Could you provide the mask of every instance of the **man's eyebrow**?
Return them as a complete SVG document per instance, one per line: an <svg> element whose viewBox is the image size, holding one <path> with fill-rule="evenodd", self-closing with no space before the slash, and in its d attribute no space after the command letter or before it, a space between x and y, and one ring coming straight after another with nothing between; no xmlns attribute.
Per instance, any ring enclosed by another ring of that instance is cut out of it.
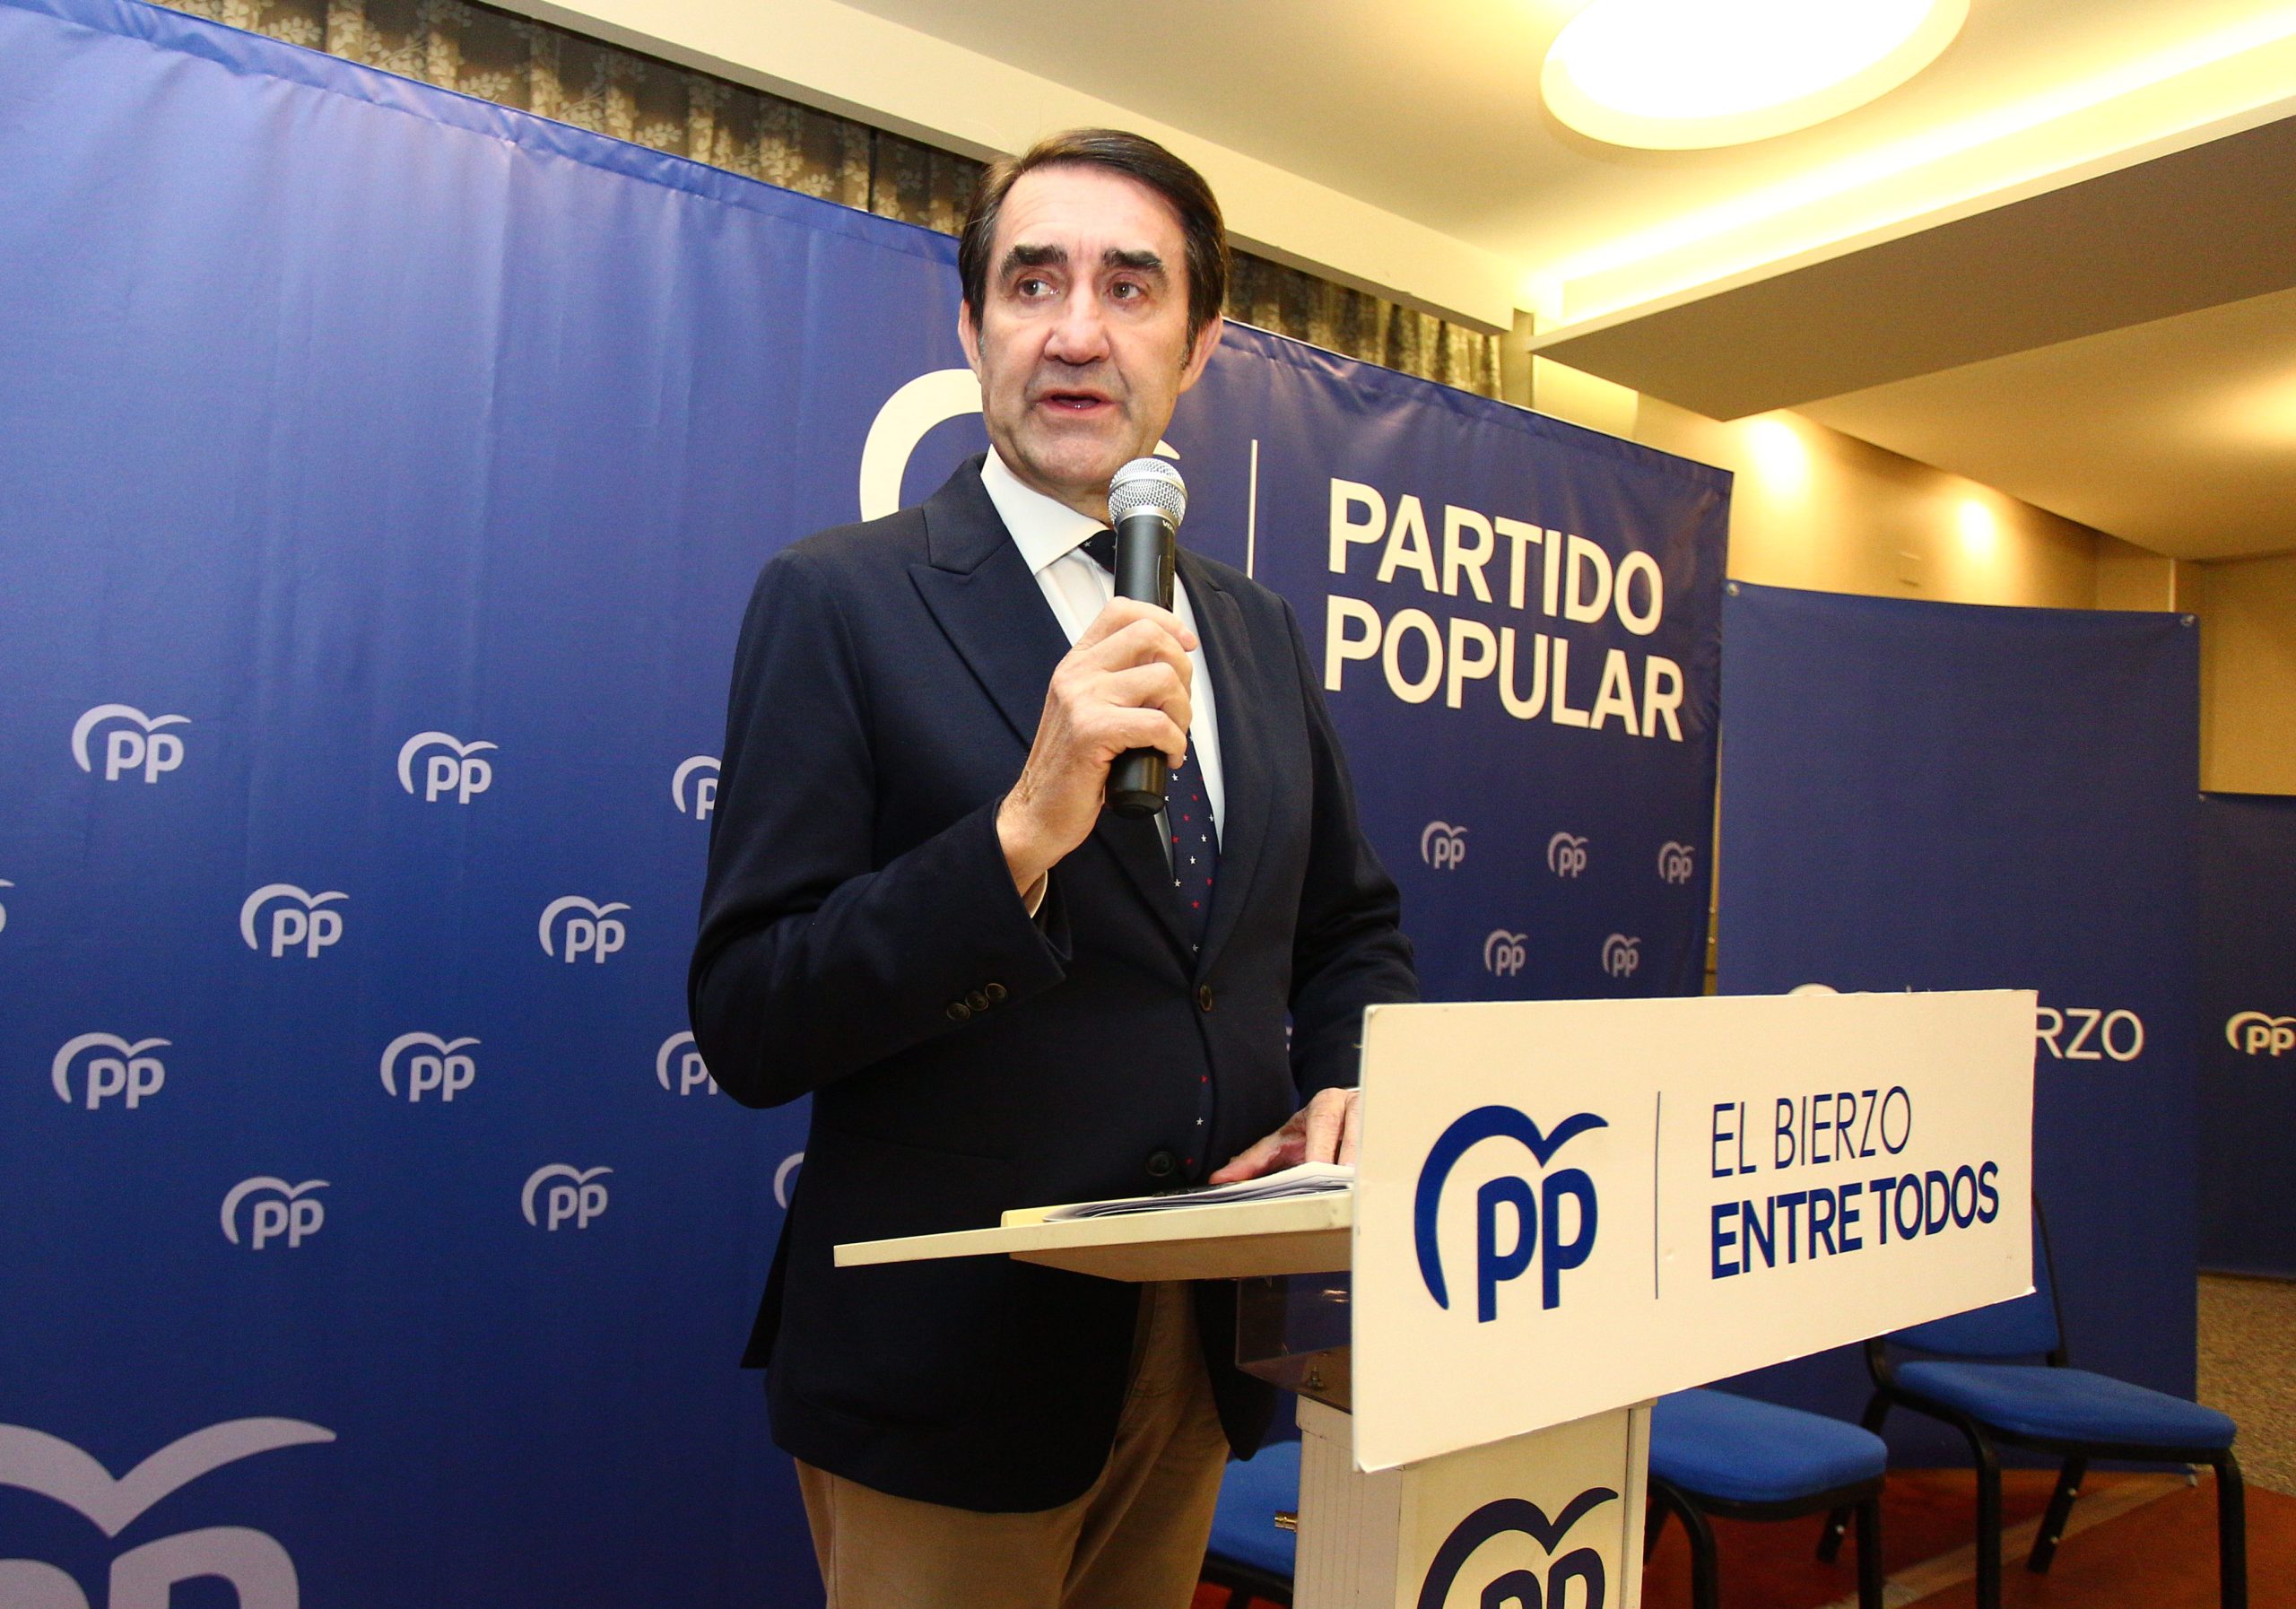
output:
<svg viewBox="0 0 2296 1609"><path fill-rule="evenodd" d="M1025 267L1065 266L1069 259L1065 247L1049 244L1024 243L1014 244L1007 252L1001 272L1008 274L1016 268Z"/></svg>
<svg viewBox="0 0 2296 1609"><path fill-rule="evenodd" d="M1149 248L1112 248L1102 252L1103 267L1136 271L1161 277L1165 274L1166 264L1159 253Z"/></svg>

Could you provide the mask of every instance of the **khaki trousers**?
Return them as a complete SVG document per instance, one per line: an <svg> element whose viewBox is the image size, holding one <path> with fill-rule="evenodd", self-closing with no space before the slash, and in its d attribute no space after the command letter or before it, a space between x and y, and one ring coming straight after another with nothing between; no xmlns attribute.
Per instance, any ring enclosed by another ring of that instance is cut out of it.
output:
<svg viewBox="0 0 2296 1609"><path fill-rule="evenodd" d="M1144 1285L1129 1388L1109 1462L1090 1491L1061 1508L1029 1513L980 1513L888 1495L797 1460L797 1474L827 1593L827 1609L1187 1609L1197 1583L1228 1450L1203 1364L1188 1285Z"/></svg>

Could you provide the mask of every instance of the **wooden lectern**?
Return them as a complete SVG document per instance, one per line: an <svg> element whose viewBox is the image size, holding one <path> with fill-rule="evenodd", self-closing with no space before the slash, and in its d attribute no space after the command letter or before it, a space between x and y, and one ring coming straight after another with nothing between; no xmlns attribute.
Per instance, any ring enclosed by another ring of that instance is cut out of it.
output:
<svg viewBox="0 0 2296 1609"><path fill-rule="evenodd" d="M1111 1279L1245 1279L1238 1361L1301 1395L1299 1609L1637 1609L1650 1403L1660 1395L2030 1292L2031 1128L2035 996L2002 992L1377 1006L1366 1013L1358 1180L1346 1194L1057 1222L1022 1209L996 1228L839 1247L839 1265L1001 1254Z"/></svg>

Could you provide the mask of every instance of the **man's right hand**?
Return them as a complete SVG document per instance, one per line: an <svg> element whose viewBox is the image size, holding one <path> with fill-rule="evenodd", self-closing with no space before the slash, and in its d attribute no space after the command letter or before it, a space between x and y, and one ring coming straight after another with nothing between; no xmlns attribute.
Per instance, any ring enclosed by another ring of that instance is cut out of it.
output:
<svg viewBox="0 0 2296 1609"><path fill-rule="evenodd" d="M1017 891L1026 898L1053 866L1088 837L1102 808L1107 776L1115 758L1130 749L1154 748L1176 767L1184 761L1191 713L1192 651L1198 640L1172 613L1140 600L1117 598L1096 617L1053 673L1034 743L1020 778L1000 805L996 826Z"/></svg>

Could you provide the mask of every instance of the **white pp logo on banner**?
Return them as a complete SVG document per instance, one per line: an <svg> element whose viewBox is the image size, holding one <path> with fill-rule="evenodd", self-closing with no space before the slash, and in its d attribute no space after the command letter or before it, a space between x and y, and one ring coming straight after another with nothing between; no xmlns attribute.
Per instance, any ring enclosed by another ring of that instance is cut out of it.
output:
<svg viewBox="0 0 2296 1609"><path fill-rule="evenodd" d="M308 959L316 960L321 950L340 942L344 932L343 913L325 908L349 896L341 891L330 891L314 895L293 884L274 883L260 887L244 900L239 915L239 930L248 947L262 953L265 944L258 936L257 918L266 906L279 902L269 913L268 955L275 960L299 949Z"/></svg>
<svg viewBox="0 0 2296 1609"><path fill-rule="evenodd" d="M690 815L696 821L707 821L715 809L721 763L717 756L694 755L682 761L674 770L672 780L672 801L681 815ZM687 785L691 778L691 801L690 806L687 798Z"/></svg>
<svg viewBox="0 0 2296 1609"><path fill-rule="evenodd" d="M1420 841L1420 850L1423 862L1434 869L1444 870L1455 869L1463 865L1466 849L1465 836L1468 830L1465 825L1454 825L1439 821L1432 821L1423 829Z"/></svg>
<svg viewBox="0 0 2296 1609"><path fill-rule="evenodd" d="M4 904L0 904L0 932L4 932L7 921L7 911ZM15 885L13 882L5 879L0 879L0 889L13 889Z"/></svg>
<svg viewBox="0 0 2296 1609"><path fill-rule="evenodd" d="M465 743L443 731L424 731L408 739L399 750L396 770L403 789L412 796L417 792L413 764L419 757L424 761L421 796L426 804L445 798L459 804L468 804L474 796L490 788L493 774L491 761L479 757L482 752L498 750L496 743L476 740ZM443 751L425 754L424 750Z"/></svg>
<svg viewBox="0 0 2296 1609"><path fill-rule="evenodd" d="M2145 1040L2144 1027L2138 1014L2126 1008L2057 1007L2039 1005L2036 1014L2036 1042L2054 1058L2063 1060L2133 1062L2142 1054Z"/></svg>
<svg viewBox="0 0 2296 1609"><path fill-rule="evenodd" d="M1695 851L1693 846L1672 840L1661 845L1657 857L1657 873L1661 880L1668 884L1678 885L1689 883L1695 874Z"/></svg>
<svg viewBox="0 0 2296 1609"><path fill-rule="evenodd" d="M1640 962L1639 946L1641 941L1639 936L1613 933L1607 935L1602 946L1601 963L1605 975L1617 978L1630 978L1638 970Z"/></svg>
<svg viewBox="0 0 2296 1609"><path fill-rule="evenodd" d="M584 1170L561 1163L544 1165L527 1178L521 1192L521 1207L527 1223L552 1232L569 1222L577 1230L585 1230L608 1209L608 1187L596 1180L613 1170L605 1165ZM542 1195L544 1217L536 1217L537 1192L546 1186Z"/></svg>
<svg viewBox="0 0 2296 1609"><path fill-rule="evenodd" d="M100 727L104 729L102 779L112 782L141 772L141 780L151 785L182 765L186 752L182 737L164 728L190 724L189 718L180 715L149 716L125 704L101 704L87 710L75 722L71 739L72 752L81 770L92 773L95 769L89 741Z"/></svg>
<svg viewBox="0 0 2296 1609"><path fill-rule="evenodd" d="M699 1090L713 1096L720 1092L695 1047L695 1037L690 1031L678 1032L665 1040L657 1053L657 1078L663 1089L683 1097Z"/></svg>
<svg viewBox="0 0 2296 1609"><path fill-rule="evenodd" d="M626 926L611 914L630 909L628 902L596 903L586 898L569 895L552 901L543 911L538 926L539 941L546 954L560 959L553 939L561 916L567 918L563 924L564 962L572 963L586 954L595 962L601 964L625 946Z"/></svg>
<svg viewBox="0 0 2296 1609"><path fill-rule="evenodd" d="M2252 1057L2261 1054L2277 1057L2296 1046L2296 1016L2274 1016L2263 1011L2238 1012L2225 1022L2225 1036L2229 1046Z"/></svg>
<svg viewBox="0 0 2296 1609"><path fill-rule="evenodd" d="M161 1060L147 1052L170 1044L170 1039L155 1038L132 1043L118 1035L96 1032L80 1035L66 1042L51 1059L51 1083L59 1100L69 1105L74 1100L70 1078L75 1063L83 1068L86 1109L94 1111L109 1098L131 1110L163 1088L166 1070ZM90 1050L106 1053L79 1059Z"/></svg>
<svg viewBox="0 0 2296 1609"><path fill-rule="evenodd" d="M115 1537L152 1507L205 1474L260 1453L292 1446L334 1442L335 1432L305 1422L279 1418L248 1418L210 1425L157 1450L117 1481L95 1457L57 1437L26 1426L0 1424L0 1483L44 1496L81 1514L108 1537ZM116 1558L110 1566L109 1609L167 1609L174 1587L204 1577L220 1578L232 1587L239 1609L298 1609L300 1587L291 1558L274 1537L244 1526L210 1526L148 1542ZM43 1561L0 1558L0 1604L10 1609L88 1609L88 1599L72 1576Z"/></svg>
<svg viewBox="0 0 2296 1609"><path fill-rule="evenodd" d="M400 1035L387 1045L380 1059L380 1079L386 1092L395 1098L399 1096L396 1074L403 1067L406 1075L406 1099L410 1104L419 1104L427 1091L442 1102L451 1102L457 1094L471 1087L475 1078L474 1060L465 1050L482 1042L472 1036L448 1040L427 1032L416 1031ZM404 1053L420 1048L420 1053L410 1057Z"/></svg>
<svg viewBox="0 0 2296 1609"><path fill-rule="evenodd" d="M786 1157L777 1168L773 1178L773 1192L778 1205L786 1211L789 1207L792 1181L801 1168L804 1159L804 1152L801 1151Z"/></svg>
<svg viewBox="0 0 2296 1609"><path fill-rule="evenodd" d="M259 1176L239 1182L223 1198L220 1215L223 1234L233 1245L244 1244L259 1252L283 1239L291 1250L318 1232L325 1222L325 1205L309 1193L327 1187L329 1180L313 1179L291 1186L279 1177ZM239 1221L241 1204L249 1204L247 1240L242 1242Z"/></svg>
<svg viewBox="0 0 2296 1609"><path fill-rule="evenodd" d="M1587 837L1559 831L1549 839L1545 853L1546 863L1550 871L1559 877L1576 879L1587 869L1589 858Z"/></svg>
<svg viewBox="0 0 2296 1609"><path fill-rule="evenodd" d="M1486 970L1498 977L1519 976L1526 964L1527 953L1526 947L1527 933L1514 933L1500 927L1487 935L1483 946L1483 960Z"/></svg>

